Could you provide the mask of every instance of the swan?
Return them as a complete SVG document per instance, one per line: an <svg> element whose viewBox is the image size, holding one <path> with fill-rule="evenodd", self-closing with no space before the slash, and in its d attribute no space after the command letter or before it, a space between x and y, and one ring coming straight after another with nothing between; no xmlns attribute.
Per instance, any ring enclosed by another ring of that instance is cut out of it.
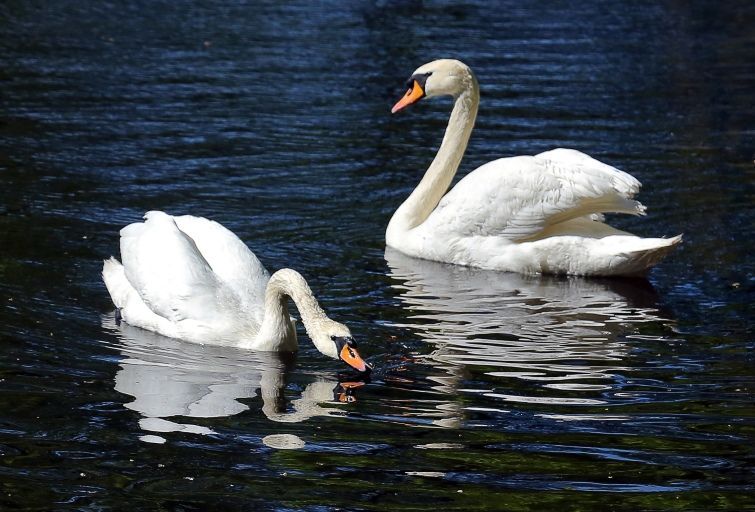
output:
<svg viewBox="0 0 755 512"><path fill-rule="evenodd" d="M494 160L471 172L446 194L464 153L478 112L479 90L477 79L469 67L458 60L442 59L422 65L409 77L407 92L391 109L395 113L426 97L453 96L454 104L441 146L421 181L390 219L386 232L386 245L410 256L447 263L528 274L565 274L606 276L641 275L681 242L681 235L670 238L642 238L604 224L603 212L644 215L646 207L632 198L640 189L640 182L630 175L576 150L559 148L532 156L519 156Z"/></svg>
<svg viewBox="0 0 755 512"><path fill-rule="evenodd" d="M203 344L228 345L251 350L280 352L297 351L298 345L294 321L289 315L287 301L289 296L296 305L308 334L316 348L326 356L342 360L359 372L367 372L371 369L361 357L348 327L330 319L320 307L305 279L296 271L288 268L279 270L271 276L258 259L236 235L215 221L189 215L172 216L160 211L150 211L144 217L145 221L130 224L120 231L120 248L122 264L113 257L104 261L102 276L108 291L124 322L165 336Z"/></svg>

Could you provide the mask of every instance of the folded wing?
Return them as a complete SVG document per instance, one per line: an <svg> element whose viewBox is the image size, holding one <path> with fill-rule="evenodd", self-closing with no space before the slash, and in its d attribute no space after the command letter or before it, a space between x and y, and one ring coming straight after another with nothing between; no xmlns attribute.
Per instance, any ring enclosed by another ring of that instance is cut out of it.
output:
<svg viewBox="0 0 755 512"><path fill-rule="evenodd" d="M216 276L236 293L247 315L258 315L260 323L264 308L264 298L266 288L270 275L259 260L243 241L232 232L217 222L205 218L186 215L173 217L179 229L193 240L201 254Z"/></svg>
<svg viewBox="0 0 755 512"><path fill-rule="evenodd" d="M145 216L146 222L130 224L121 230L121 256L126 278L137 292L146 306L154 313L172 322L179 322L189 319L193 321L211 321L221 313L218 303L221 283L193 240L180 230L172 217L162 212L150 212Z"/></svg>
<svg viewBox="0 0 755 512"><path fill-rule="evenodd" d="M533 156L524 156L500 159L487 163L465 177L444 197L421 228L460 237L481 236L496 236L515 242L536 240L545 233L554 231L553 227L570 220L590 216L597 226L602 226L600 213L615 212L644 215L645 207L631 198L639 191L640 183L629 174L602 163L579 151L567 149L556 149Z"/></svg>

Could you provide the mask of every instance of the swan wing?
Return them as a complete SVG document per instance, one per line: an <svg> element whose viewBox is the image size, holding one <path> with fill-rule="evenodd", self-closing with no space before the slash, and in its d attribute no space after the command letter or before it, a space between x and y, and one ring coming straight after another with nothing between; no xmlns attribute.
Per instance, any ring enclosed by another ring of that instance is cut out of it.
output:
<svg viewBox="0 0 755 512"><path fill-rule="evenodd" d="M144 303L152 312L172 322L180 322L186 320L201 322L206 319L210 323L223 314L220 302L222 294L221 283L193 240L179 229L173 217L162 212L149 212L145 217L145 222L130 224L121 230L120 249L125 275Z"/></svg>
<svg viewBox="0 0 755 512"><path fill-rule="evenodd" d="M204 218L187 215L174 217L177 227L192 239L203 257L207 262L215 275L235 292L249 314L257 314L261 316L263 311L265 291L270 275L259 260L243 241L232 232L217 222Z"/></svg>
<svg viewBox="0 0 755 512"><path fill-rule="evenodd" d="M576 218L589 216L596 221L602 221L601 212L618 212L642 215L645 207L631 199L639 190L641 184L629 174L598 161L579 151L567 149L556 149L533 156L523 156L499 159L485 164L466 176L448 193L443 197L434 211L421 226L429 231L452 234L456 236L498 236L513 242L521 242L535 239L548 227Z"/></svg>

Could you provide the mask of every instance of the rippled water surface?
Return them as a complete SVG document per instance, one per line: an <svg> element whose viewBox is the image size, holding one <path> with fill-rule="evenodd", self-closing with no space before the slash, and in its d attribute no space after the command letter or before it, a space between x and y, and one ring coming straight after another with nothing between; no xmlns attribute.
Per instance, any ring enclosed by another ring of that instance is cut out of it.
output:
<svg viewBox="0 0 755 512"><path fill-rule="evenodd" d="M753 311L754 292L753 165L755 130L755 8L751 2L487 2L381 1L331 2L155 1L109 2L8 0L0 9L0 510L595 510L755 510ZM615 217L615 226L647 236L685 234L683 246L642 281L531 277L474 270L412 259L384 248L384 229L392 212L416 184L440 142L451 102L429 101L395 116L388 114L408 75L422 63L445 55L460 58L476 70L483 96L478 121L460 175L495 157L541 152L559 145L583 150L640 178L649 214L643 218ZM332 316L350 325L375 372L371 383L357 387L343 381L344 368L318 354L301 331L302 350L291 357L188 344L117 324L99 273L103 259L117 253L118 229L152 208L211 217L235 231L272 271L289 265L304 273Z"/></svg>

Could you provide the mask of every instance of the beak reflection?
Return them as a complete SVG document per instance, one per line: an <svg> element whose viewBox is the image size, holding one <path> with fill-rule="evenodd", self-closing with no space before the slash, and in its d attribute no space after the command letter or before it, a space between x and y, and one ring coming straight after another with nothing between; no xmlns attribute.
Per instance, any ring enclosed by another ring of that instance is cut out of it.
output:
<svg viewBox="0 0 755 512"><path fill-rule="evenodd" d="M356 397L354 395L354 390L365 385L365 382L355 381L348 381L346 382L339 382L334 389L334 399L343 403L352 403L356 401Z"/></svg>

